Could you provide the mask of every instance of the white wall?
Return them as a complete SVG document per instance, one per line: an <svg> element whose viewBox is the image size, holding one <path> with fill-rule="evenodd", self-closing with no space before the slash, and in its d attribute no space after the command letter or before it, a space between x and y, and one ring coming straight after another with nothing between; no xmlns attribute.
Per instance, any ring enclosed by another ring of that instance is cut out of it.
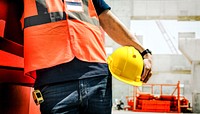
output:
<svg viewBox="0 0 200 114"><path fill-rule="evenodd" d="M200 15L200 4L199 0L105 0L111 7L112 8L112 12L124 23L127 28L130 28L130 25L131 19L136 19L134 18L141 19L168 19L173 18L179 16L193 16ZM180 55L153 55L153 72L154 72L152 77L149 81L148 83L159 83L176 84L179 80L184 86L183 93L185 97L187 97L190 101L191 103L191 93L190 89L191 79L190 69L191 67L190 63L186 60L184 56ZM117 80L113 77L113 102L115 98L116 99L121 99L126 102L126 96L130 96L133 95L133 87ZM106 46L108 47L112 47L114 51L115 49L120 46L113 41L107 36L106 41ZM165 91L170 91L170 89L166 89ZM144 34L140 34L138 35L142 35Z"/></svg>

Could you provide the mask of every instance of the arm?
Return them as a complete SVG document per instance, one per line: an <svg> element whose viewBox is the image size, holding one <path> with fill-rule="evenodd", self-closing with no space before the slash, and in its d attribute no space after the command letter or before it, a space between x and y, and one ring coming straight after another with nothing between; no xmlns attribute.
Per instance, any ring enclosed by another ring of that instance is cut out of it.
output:
<svg viewBox="0 0 200 114"><path fill-rule="evenodd" d="M121 22L110 10L105 10L107 11L102 12L99 16L100 23L105 32L111 37L114 41L123 46L132 46L136 48L140 53L144 51L145 49L136 38L136 37L129 32L129 31ZM142 81L147 82L150 77L152 74L151 70L152 64L152 58L151 54L147 54L143 56L144 60L144 71L142 75Z"/></svg>

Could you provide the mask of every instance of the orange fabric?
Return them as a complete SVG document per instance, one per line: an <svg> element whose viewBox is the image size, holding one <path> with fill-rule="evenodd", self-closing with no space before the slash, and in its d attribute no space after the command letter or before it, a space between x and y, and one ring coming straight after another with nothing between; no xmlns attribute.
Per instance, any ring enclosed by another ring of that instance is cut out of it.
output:
<svg viewBox="0 0 200 114"><path fill-rule="evenodd" d="M63 11L63 7L58 7L63 5L63 2L59 0L46 0L47 8L48 8L48 12L54 12L59 11Z"/></svg>
<svg viewBox="0 0 200 114"><path fill-rule="evenodd" d="M24 10L25 8L24 15L25 17L29 17L35 15L37 15L37 10L35 6L36 6L35 0L24 0Z"/></svg>
<svg viewBox="0 0 200 114"><path fill-rule="evenodd" d="M48 67L52 66L69 61L74 57L69 46L71 41L67 40L67 37L69 37L68 28L65 26L67 25L66 21L61 21L59 22L46 24L30 27L26 28L24 31L24 46L25 68L25 72Z"/></svg>
<svg viewBox="0 0 200 114"><path fill-rule="evenodd" d="M81 60L91 62L95 62L106 63L106 54L104 48L104 39L102 36L102 32L99 27L84 21L77 19L73 19L71 20L67 18L66 20L62 20L55 22L53 22L37 25L24 28L24 47L25 73L30 73L35 70L40 69L46 68L71 61L75 57ZM61 12L68 12L61 2L63 0L46 0L48 5L48 11L54 11L54 12L62 10ZM25 6L26 6L24 12L24 17L30 17L35 15L38 10L33 7L36 3L30 2L35 0L24 0ZM91 14L97 18L97 14L94 13L95 10L93 4L91 4L92 0L89 0L90 7L88 12L94 12ZM29 6L33 8L29 9Z"/></svg>
<svg viewBox="0 0 200 114"><path fill-rule="evenodd" d="M75 56L80 59L84 61L88 61L97 62L105 63L105 58L106 54L104 48L104 40L102 37L102 33L98 27L87 23L88 29L84 29L86 24L86 22L81 23L74 21L69 20L70 26L70 32L75 33L77 34L74 34L70 37L79 38L75 40L71 40L72 50ZM94 31L94 30L98 30L99 31Z"/></svg>
<svg viewBox="0 0 200 114"><path fill-rule="evenodd" d="M89 0L88 3L88 10L90 17L97 17L96 11L92 9L95 9L93 4L92 0Z"/></svg>

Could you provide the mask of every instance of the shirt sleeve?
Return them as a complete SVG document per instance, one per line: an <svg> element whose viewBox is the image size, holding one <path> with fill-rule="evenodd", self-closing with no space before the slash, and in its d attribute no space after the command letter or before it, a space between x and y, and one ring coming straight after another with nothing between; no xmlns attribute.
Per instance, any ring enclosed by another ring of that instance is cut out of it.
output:
<svg viewBox="0 0 200 114"><path fill-rule="evenodd" d="M99 16L103 11L107 10L110 10L112 8L103 0L93 0L93 3L97 13Z"/></svg>

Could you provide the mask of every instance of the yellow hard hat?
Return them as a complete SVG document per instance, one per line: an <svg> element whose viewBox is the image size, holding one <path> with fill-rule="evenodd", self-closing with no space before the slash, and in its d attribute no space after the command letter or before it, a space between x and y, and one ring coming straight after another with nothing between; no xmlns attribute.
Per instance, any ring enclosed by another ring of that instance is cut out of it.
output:
<svg viewBox="0 0 200 114"><path fill-rule="evenodd" d="M117 79L128 84L130 84L136 86L141 86L142 84L142 82L140 81L143 69L143 59L140 53L134 47L128 46L123 46L117 49L108 57L107 61L109 69L112 75Z"/></svg>

